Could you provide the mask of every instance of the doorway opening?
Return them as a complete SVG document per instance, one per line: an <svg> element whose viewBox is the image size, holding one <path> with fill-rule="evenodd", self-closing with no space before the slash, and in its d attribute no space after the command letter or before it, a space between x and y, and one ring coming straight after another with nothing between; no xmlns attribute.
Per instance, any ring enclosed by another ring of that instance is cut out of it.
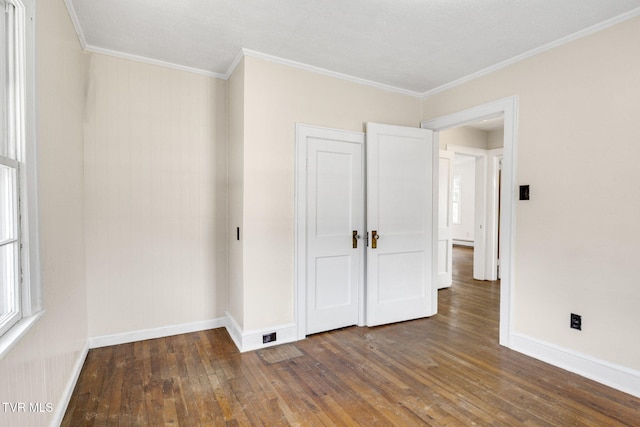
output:
<svg viewBox="0 0 640 427"><path fill-rule="evenodd" d="M486 237L481 247L485 248L485 258L480 264L474 252L474 269L483 268L488 275L483 276L489 278L498 274L497 255L499 246L500 254L500 317L499 344L509 347L511 335L512 303L511 299L513 283L512 268L514 255L513 250L515 238L515 192L517 97L510 97L423 122L421 127L437 131L436 138L440 143L445 131L501 117L503 121L503 145L501 152L495 151L493 156L485 156L485 188L492 186L498 187L498 177L502 176L499 192L487 191L481 199L484 209L475 209L476 214L481 211L481 216L474 219L476 226L474 233L474 250L480 243L476 233L480 232L479 237ZM487 210L493 208L496 214L486 215ZM498 225L498 204L499 200L501 206ZM484 147L490 151L500 149ZM442 143L439 149L444 149ZM478 165L476 161L476 174Z"/></svg>
<svg viewBox="0 0 640 427"><path fill-rule="evenodd" d="M451 215L451 240L453 245L473 248L473 278L477 280L495 281L498 277L499 255L499 182L501 162L504 152L504 115L497 116L441 131L439 137L440 149L453 154L451 180L448 186L451 192L449 199ZM441 190L447 187L441 182L440 186Z"/></svg>
<svg viewBox="0 0 640 427"><path fill-rule="evenodd" d="M495 179L495 158L502 158L504 142L504 116L499 116L478 121L442 131L439 136L439 147L441 151L441 159L448 157L452 159L450 163L451 172L448 177L441 173L440 192L450 191L450 197L440 197L440 201L451 204L443 210L450 211L450 240L451 274L442 304L455 308L451 313L456 313L479 308L478 304L487 306L481 308L496 313L499 308L498 256L499 204L493 203L499 199L499 183ZM487 329L482 330L489 340L498 340L498 331ZM477 292L473 303L468 303L469 295Z"/></svg>

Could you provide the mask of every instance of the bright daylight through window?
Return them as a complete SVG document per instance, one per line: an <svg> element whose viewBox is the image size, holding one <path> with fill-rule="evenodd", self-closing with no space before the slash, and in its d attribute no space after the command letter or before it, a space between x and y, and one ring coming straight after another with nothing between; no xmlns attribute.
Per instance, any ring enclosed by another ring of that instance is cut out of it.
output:
<svg viewBox="0 0 640 427"><path fill-rule="evenodd" d="M32 121L26 119L26 43L25 7L21 0L0 0L0 9L4 12L0 21L0 226L0 356L28 329L33 322L39 309L39 294L35 278L30 273L31 253L35 253L35 244L30 245L30 241L35 242L35 226L30 230L33 214L28 208L30 193L29 188L35 188L28 180L30 170L29 159L33 158L33 154L27 155L27 124Z"/></svg>

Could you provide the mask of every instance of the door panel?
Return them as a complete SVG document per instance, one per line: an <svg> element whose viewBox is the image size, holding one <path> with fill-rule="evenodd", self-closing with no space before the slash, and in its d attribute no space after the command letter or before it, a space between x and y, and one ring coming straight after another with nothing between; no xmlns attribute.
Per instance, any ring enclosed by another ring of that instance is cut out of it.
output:
<svg viewBox="0 0 640 427"><path fill-rule="evenodd" d="M307 137L307 255L306 270L307 274L306 333L310 334L352 325L358 323L360 306L359 297L364 249L363 244L364 240L358 240L358 248L353 248L353 230L363 235L363 213L364 205L362 159L362 144L338 140L339 135L330 135L326 137Z"/></svg>
<svg viewBox="0 0 640 427"><path fill-rule="evenodd" d="M351 201L353 194L352 171L353 154L336 151L336 147L326 147L320 148L318 141L314 141L312 145L311 156L315 156L315 162L309 171L316 174L315 178L316 237L346 237L352 225L351 210L352 210Z"/></svg>
<svg viewBox="0 0 640 427"><path fill-rule="evenodd" d="M434 240L436 227L432 208L434 192L433 162L438 156L434 154L433 135L430 130L367 123L367 226L372 240L374 229L379 237L375 249L371 243L367 249L367 324L371 326L423 317L435 314L437 307L437 289L435 277L436 244Z"/></svg>
<svg viewBox="0 0 640 427"><path fill-rule="evenodd" d="M445 151L440 151L439 166L439 193L438 216L438 264L437 268L438 286L439 289L450 287L452 283L452 230L451 226L452 218L452 203L451 194L452 176L454 153Z"/></svg>
<svg viewBox="0 0 640 427"><path fill-rule="evenodd" d="M385 230L385 234L412 234L425 231L425 217L426 201L420 183L427 182L427 171L424 166L424 141L419 138L409 138L395 135L381 134L376 142L377 146L376 157L382 160L382 164L377 166L378 174L376 186L377 192L377 205L374 213L377 217L378 228Z"/></svg>
<svg viewBox="0 0 640 427"><path fill-rule="evenodd" d="M400 253L388 253L379 255L378 262L378 304L384 304L398 302L409 302L416 298L423 298L425 291L423 284L423 280L425 268L425 260L422 252L404 252Z"/></svg>

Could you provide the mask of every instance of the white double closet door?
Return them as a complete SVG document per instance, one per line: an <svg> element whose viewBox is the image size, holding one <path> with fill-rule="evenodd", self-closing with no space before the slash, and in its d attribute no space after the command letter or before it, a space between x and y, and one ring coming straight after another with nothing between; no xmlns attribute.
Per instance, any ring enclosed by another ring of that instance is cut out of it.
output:
<svg viewBox="0 0 640 427"><path fill-rule="evenodd" d="M437 312L437 282L436 278L437 220L433 215L437 194L437 180L434 176L434 160L438 162L438 150L434 145L432 132L428 130L369 123L365 134L298 125L297 134L299 168L304 167L305 171L298 175L298 209L304 211L298 233L305 233L298 240L298 268L303 272L298 280L304 280L301 291L306 296L299 301L298 314L304 316L304 335L358 324L372 326L430 316Z"/></svg>

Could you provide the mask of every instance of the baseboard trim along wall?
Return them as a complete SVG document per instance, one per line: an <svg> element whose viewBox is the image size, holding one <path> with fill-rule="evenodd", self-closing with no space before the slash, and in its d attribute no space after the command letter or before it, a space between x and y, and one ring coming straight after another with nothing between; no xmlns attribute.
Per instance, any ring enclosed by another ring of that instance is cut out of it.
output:
<svg viewBox="0 0 640 427"><path fill-rule="evenodd" d="M226 314L228 320L227 329L229 334L240 352L245 352L292 342L297 341L297 329L295 324L293 323L256 330L243 331L242 329L229 313ZM263 335L276 333L276 340L267 343L263 343Z"/></svg>
<svg viewBox="0 0 640 427"><path fill-rule="evenodd" d="M107 346L116 345L151 339L166 337L181 334L195 332L223 327L227 327L227 318L223 317L215 319L185 324L173 325L157 328L122 333L89 338L89 349L98 348Z"/></svg>
<svg viewBox="0 0 640 427"><path fill-rule="evenodd" d="M634 396L640 398L640 371L635 370L611 363L552 344L548 343L520 334L511 334L510 347L514 350L555 366L577 374Z"/></svg>
<svg viewBox="0 0 640 427"><path fill-rule="evenodd" d="M452 238L452 243L453 245L470 247L474 247L474 241L465 240L453 239Z"/></svg>
<svg viewBox="0 0 640 427"><path fill-rule="evenodd" d="M243 331L242 329L229 313L225 313L225 317L204 321L90 338L75 366L51 425L59 425L63 418L89 349L175 335L225 327L240 352L246 352L297 341L296 326L292 323L256 330ZM640 371L624 367L520 334L512 334L510 340L510 348L526 355L640 398ZM276 333L276 340L264 343L263 336Z"/></svg>
<svg viewBox="0 0 640 427"><path fill-rule="evenodd" d="M204 321L185 324L167 326L153 329L141 330L89 338L88 343L90 349L122 344L151 339L159 338L217 328L225 327L240 352L244 352L296 341L296 327L294 323L286 324L258 330L243 331L233 317L226 313L225 317ZM263 335L276 333L276 340L263 344Z"/></svg>
<svg viewBox="0 0 640 427"><path fill-rule="evenodd" d="M249 331L244 331L242 335L242 345L239 347L241 352L245 352L292 342L297 341L297 329L294 323L264 329ZM267 343L263 343L263 336L267 334L273 334L276 333L276 340Z"/></svg>
<svg viewBox="0 0 640 427"><path fill-rule="evenodd" d="M63 392L62 396L55 409L53 418L50 424L51 427L56 427L61 425L69 403L87 357L89 350L89 344L87 343L84 347L75 363L68 382Z"/></svg>

